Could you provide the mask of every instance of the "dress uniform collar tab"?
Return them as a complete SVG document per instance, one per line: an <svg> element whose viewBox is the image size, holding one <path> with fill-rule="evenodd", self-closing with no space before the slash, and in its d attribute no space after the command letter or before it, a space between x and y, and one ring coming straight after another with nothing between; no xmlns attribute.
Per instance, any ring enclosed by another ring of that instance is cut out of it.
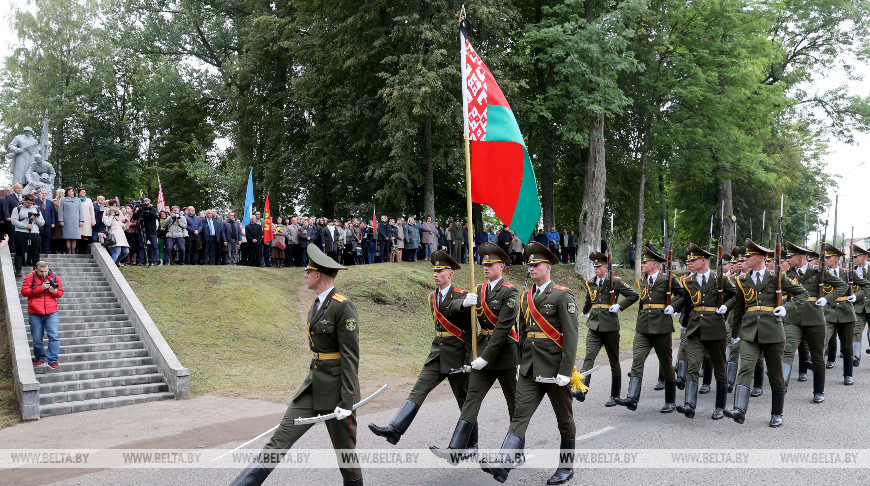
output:
<svg viewBox="0 0 870 486"><path fill-rule="evenodd" d="M536 285L536 290L538 290L540 294L541 293L549 293L552 281L551 280L547 282L542 286L540 286Z"/></svg>
<svg viewBox="0 0 870 486"><path fill-rule="evenodd" d="M333 286L318 295L318 309L324 308L328 306L330 299L329 300L330 293L334 291L335 287Z"/></svg>
<svg viewBox="0 0 870 486"><path fill-rule="evenodd" d="M501 277L495 281L491 281L487 282L487 283L489 290L493 290L499 286L503 281L503 277Z"/></svg>

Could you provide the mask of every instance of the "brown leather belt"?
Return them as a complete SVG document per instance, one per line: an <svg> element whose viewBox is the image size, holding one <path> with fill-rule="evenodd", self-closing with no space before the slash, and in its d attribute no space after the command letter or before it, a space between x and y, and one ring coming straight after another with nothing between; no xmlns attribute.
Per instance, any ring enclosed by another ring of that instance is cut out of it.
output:
<svg viewBox="0 0 870 486"><path fill-rule="evenodd" d="M340 359L340 352L313 352L313 360L331 360Z"/></svg>
<svg viewBox="0 0 870 486"><path fill-rule="evenodd" d="M698 311L715 312L717 309L717 307L707 306L696 306L692 308L694 311Z"/></svg>
<svg viewBox="0 0 870 486"><path fill-rule="evenodd" d="M747 312L754 312L761 311L770 312L774 311L775 308L770 306L752 306L746 309Z"/></svg>
<svg viewBox="0 0 870 486"><path fill-rule="evenodd" d="M643 304L642 307L644 309L663 309L667 306L664 304Z"/></svg>
<svg viewBox="0 0 870 486"><path fill-rule="evenodd" d="M591 306L594 309L609 309L610 305L611 304L595 304Z"/></svg>

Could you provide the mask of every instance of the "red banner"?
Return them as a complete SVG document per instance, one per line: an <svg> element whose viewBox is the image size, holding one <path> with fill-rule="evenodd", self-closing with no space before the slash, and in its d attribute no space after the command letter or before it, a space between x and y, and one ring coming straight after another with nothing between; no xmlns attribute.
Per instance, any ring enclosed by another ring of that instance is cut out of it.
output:
<svg viewBox="0 0 870 486"><path fill-rule="evenodd" d="M273 232L273 228L271 216L269 199L269 195L266 196L263 217L263 241L267 243L274 239Z"/></svg>

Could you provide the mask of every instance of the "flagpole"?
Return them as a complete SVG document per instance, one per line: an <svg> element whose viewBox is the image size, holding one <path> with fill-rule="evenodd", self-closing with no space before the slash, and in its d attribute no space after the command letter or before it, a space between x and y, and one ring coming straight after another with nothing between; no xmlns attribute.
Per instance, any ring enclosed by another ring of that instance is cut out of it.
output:
<svg viewBox="0 0 870 486"><path fill-rule="evenodd" d="M474 243L474 238L472 212L472 197L471 193L472 189L471 179L470 154L470 145L469 138L466 134L465 139L465 161L467 192L467 198L468 232L469 237L468 242L469 247L468 254L469 258L470 280L470 291L474 292L475 288L474 265L474 257L473 253ZM470 306L471 316L472 359L477 359L477 331L476 306Z"/></svg>

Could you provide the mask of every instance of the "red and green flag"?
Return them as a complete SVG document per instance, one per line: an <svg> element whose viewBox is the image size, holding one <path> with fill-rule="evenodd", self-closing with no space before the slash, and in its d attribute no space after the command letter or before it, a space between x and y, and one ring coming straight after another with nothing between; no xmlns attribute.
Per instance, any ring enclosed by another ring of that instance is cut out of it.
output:
<svg viewBox="0 0 870 486"><path fill-rule="evenodd" d="M541 211L535 175L526 145L513 112L492 74L471 45L464 28L460 28L463 102L464 133L469 141L471 172L471 201L489 205L502 222L510 227L523 241L527 241L536 227L541 215Z"/></svg>

